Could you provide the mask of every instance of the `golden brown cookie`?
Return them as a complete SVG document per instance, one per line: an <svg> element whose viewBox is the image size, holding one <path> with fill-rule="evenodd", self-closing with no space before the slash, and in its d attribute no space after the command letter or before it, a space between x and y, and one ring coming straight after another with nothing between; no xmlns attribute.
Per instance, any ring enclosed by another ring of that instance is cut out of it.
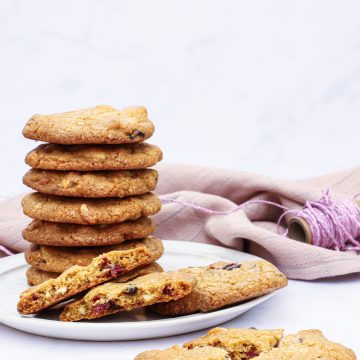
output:
<svg viewBox="0 0 360 360"><path fill-rule="evenodd" d="M34 286L44 282L50 279L52 279L57 278L60 274L61 273L44 271L31 266L27 269L26 274L27 282L30 286Z"/></svg>
<svg viewBox="0 0 360 360"><path fill-rule="evenodd" d="M155 232L155 224L150 218L142 217L136 220L129 220L121 223L100 225L89 225L67 224L51 222L40 220L34 220L23 230L23 238L30 242L41 245L62 246L101 246L118 244L128 240L144 238Z"/></svg>
<svg viewBox="0 0 360 360"><path fill-rule="evenodd" d="M53 279L61 275L60 273L50 272L44 271L31 266L27 269L26 273L27 281L30 286L35 286L40 284L50 279ZM126 274L124 274L113 280L115 282L126 282L137 277L156 272L162 272L163 270L161 266L157 263L153 263L148 265L135 269Z"/></svg>
<svg viewBox="0 0 360 360"><path fill-rule="evenodd" d="M194 313L199 311L204 312L213 310L272 292L287 285L287 278L275 266L264 260L257 261L245 261L240 263L222 262L215 263L208 266L187 268L178 270L193 276L197 279L197 284L193 291L185 297L176 301L172 301L167 303L154 305L153 309L161 314L168 315L181 315Z"/></svg>
<svg viewBox="0 0 360 360"><path fill-rule="evenodd" d="M54 195L47 195L39 193L32 193L25 196L22 201L23 210L25 214L34 219L56 222L82 224L108 224L119 223L128 220L134 220L144 216L153 215L160 211L161 206L161 202L154 194L150 193L142 195L123 198L90 199L84 198L59 197Z"/></svg>
<svg viewBox="0 0 360 360"><path fill-rule="evenodd" d="M26 163L33 168L49 170L66 170L83 171L106 170L121 170L144 169L152 166L162 160L162 152L158 146L145 143L138 144L116 145L77 145L71 146L67 145L45 144L40 145L28 153L25 159Z"/></svg>
<svg viewBox="0 0 360 360"><path fill-rule="evenodd" d="M178 346L174 346L164 350L151 350L143 352L136 356L134 360L231 360L226 351L225 350L208 346L191 349L185 349Z"/></svg>
<svg viewBox="0 0 360 360"><path fill-rule="evenodd" d="M221 348L227 351L231 359L247 359L255 357L261 353L270 351L273 347L277 347L283 335L283 329L268 330L246 329L230 328L232 329L220 328L214 328L209 331L207 335L188 342L184 344L184 347L188 349L192 349L197 347L210 346Z"/></svg>
<svg viewBox="0 0 360 360"><path fill-rule="evenodd" d="M60 320L65 321L78 321L84 319L94 319L125 310L130 310L154 304L158 302L166 302L172 300L176 300L190 293L196 282L194 278L187 274L174 271L170 272L154 273L142 276L125 283L118 283L112 282L101 285L91 290L83 297L67 305L60 316Z"/></svg>
<svg viewBox="0 0 360 360"><path fill-rule="evenodd" d="M90 172L60 171L31 169L27 172L23 178L23 183L33 189L46 194L63 196L96 198L113 197L123 197L135 195L141 195L154 190L156 186L158 175L156 170L151 169L124 171L102 171Z"/></svg>
<svg viewBox="0 0 360 360"><path fill-rule="evenodd" d="M26 138L58 144L118 144L142 142L152 136L154 129L154 125L148 118L146 107L129 107L121 110L105 105L100 105L95 107L75 111L43 115L38 114L31 117L26 124L23 130L23 134Z"/></svg>
<svg viewBox="0 0 360 360"><path fill-rule="evenodd" d="M332 342L325 338L320 330L304 330L294 334L287 335L280 343L278 348L274 348L268 353L265 352L255 359L264 360L313 360L317 359L332 360L356 360L356 356L354 352L340 344Z"/></svg>
<svg viewBox="0 0 360 360"><path fill-rule="evenodd" d="M114 279L135 269L152 263L153 256L145 245L125 250L117 250L106 253L94 258L90 264L86 266L81 266L75 265L64 272L57 278L48 280L23 292L20 297L17 307L19 313L24 314L31 314L36 313L71 298L80 293L95 286L108 281Z"/></svg>
<svg viewBox="0 0 360 360"><path fill-rule="evenodd" d="M130 241L116 245L92 247L58 247L42 245L33 245L25 251L25 258L28 263L29 264L41 270L45 271L61 273L71 267L75 265L85 266L89 265L94 258L102 254L113 251L117 251L133 249L144 247L148 250L151 255L151 262L154 262L162 256L164 250L163 245L161 240L152 236L150 236L144 239Z"/></svg>

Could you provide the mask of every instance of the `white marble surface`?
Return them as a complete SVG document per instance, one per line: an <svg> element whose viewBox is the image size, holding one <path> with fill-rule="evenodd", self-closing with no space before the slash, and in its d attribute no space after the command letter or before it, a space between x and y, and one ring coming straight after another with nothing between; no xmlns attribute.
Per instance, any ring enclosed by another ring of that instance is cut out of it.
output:
<svg viewBox="0 0 360 360"><path fill-rule="evenodd" d="M0 94L1 119L0 124L0 166L4 175L0 178L0 195L14 194L22 190L21 177L26 168L23 162L24 154L35 145L21 138L21 130L26 120L33 114L68 110L103 103L121 107L133 104L145 104L158 128L152 141L163 147L166 161L205 164L243 169L286 178L300 178L358 165L360 113L360 3L356 1L307 0L301 1L207 1L69 0L38 1L32 0L2 0L0 12L1 75Z"/></svg>
<svg viewBox="0 0 360 360"><path fill-rule="evenodd" d="M26 170L23 160L25 153L36 144L21 138L21 128L32 113L61 111L103 103L120 107L135 104L146 105L158 129L152 140L163 148L166 161L204 164L249 170L285 178L301 178L358 165L360 122L360 3L356 1L307 0L301 1L229 1L85 0L69 1L2 0L0 11L0 106L1 110L0 131L0 196L8 196L22 191L21 176ZM321 327L329 336L360 351L357 330L359 322L359 277L355 276L335 285L333 281L307 282L292 282L288 288L270 301L229 324L238 326L285 327L289 330L310 327ZM61 341L26 335L0 325L0 341L2 352L11 358L41 359L46 358L79 358L98 359L109 355L125 359L146 348L163 347L186 340L189 336L154 341L113 343L108 344Z"/></svg>

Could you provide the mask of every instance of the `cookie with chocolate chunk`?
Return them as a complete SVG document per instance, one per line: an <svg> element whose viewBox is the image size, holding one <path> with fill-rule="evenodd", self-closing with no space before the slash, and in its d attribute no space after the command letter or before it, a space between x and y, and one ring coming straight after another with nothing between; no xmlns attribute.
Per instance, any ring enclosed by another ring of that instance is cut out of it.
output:
<svg viewBox="0 0 360 360"><path fill-rule="evenodd" d="M95 199L81 198L61 197L53 195L48 195L40 193L32 193L25 196L22 201L23 210L25 214L34 219L49 221L53 222L83 224L107 224L120 223L127 220L134 220L144 216L153 215L160 211L161 206L161 202L154 194L150 193L142 195L123 198L105 198Z"/></svg>
<svg viewBox="0 0 360 360"><path fill-rule="evenodd" d="M126 310L130 310L154 304L158 302L165 302L178 299L189 294L195 285L196 281L193 277L187 274L174 271L176 272L169 272L155 273L142 276L125 283L116 283L112 282L101 285L91 290L83 297L67 305L60 316L60 320L65 321L78 321L84 319L93 319Z"/></svg>
<svg viewBox="0 0 360 360"><path fill-rule="evenodd" d="M248 261L239 263L223 262L214 263L208 266L187 268L179 270L196 278L197 284L193 291L185 297L176 301L172 301L162 304L157 304L152 307L156 312L166 315L180 315L189 314L197 312L205 312L217 309L272 292L287 285L287 278L275 266L264 260Z"/></svg>
<svg viewBox="0 0 360 360"><path fill-rule="evenodd" d="M36 268L44 271L60 273L75 265L86 266L90 264L95 257L113 251L119 251L139 248L144 247L148 250L151 255L151 262L155 261L161 257L164 251L164 248L161 240L152 236L150 236L144 239L134 240L115 245L91 247L60 247L41 245L33 245L25 251L25 258L28 263Z"/></svg>
<svg viewBox="0 0 360 360"><path fill-rule="evenodd" d="M27 138L40 141L58 144L120 144L141 142L151 137L154 131L154 124L149 120L146 108L141 106L125 108L121 110L105 105L100 105L95 107L73 111L46 115L37 114L31 117L26 124L23 130L23 135Z"/></svg>
<svg viewBox="0 0 360 360"><path fill-rule="evenodd" d="M26 273L27 281L30 286L35 286L40 284L50 279L57 278L62 273L50 272L41 270L32 266L27 269ZM163 270L161 266L157 263L154 263L141 267L131 271L126 274L121 275L117 278L112 281L119 282L125 282L138 277L148 274L156 272L162 272Z"/></svg>
<svg viewBox="0 0 360 360"><path fill-rule="evenodd" d="M74 247L81 246L100 246L118 244L128 240L144 238L155 232L155 224L149 217L142 217L136 220L130 220L123 222L114 224L84 225L64 223L58 223L39 220L33 220L23 231L22 236L28 241L36 244L43 245Z"/></svg>
<svg viewBox="0 0 360 360"><path fill-rule="evenodd" d="M31 169L23 176L23 183L33 189L45 194L74 197L100 198L117 197L123 197L135 195L141 195L154 190L156 186L158 175L156 170L150 169L123 171L99 171L93 172L63 171L47 170Z"/></svg>
<svg viewBox="0 0 360 360"><path fill-rule="evenodd" d="M121 170L144 169L152 166L162 160L163 153L158 146L145 143L137 143L139 144L115 145L72 145L42 144L28 153L25 159L26 163L33 168L39 169L52 170L96 171L103 170Z"/></svg>
<svg viewBox="0 0 360 360"><path fill-rule="evenodd" d="M248 329L230 328L213 328L204 336L188 342L183 345L186 349L191 349L199 347L208 346L218 347L227 351L231 359L249 359L257 356L261 353L270 351L273 347L277 347L283 335L283 329L267 330Z"/></svg>

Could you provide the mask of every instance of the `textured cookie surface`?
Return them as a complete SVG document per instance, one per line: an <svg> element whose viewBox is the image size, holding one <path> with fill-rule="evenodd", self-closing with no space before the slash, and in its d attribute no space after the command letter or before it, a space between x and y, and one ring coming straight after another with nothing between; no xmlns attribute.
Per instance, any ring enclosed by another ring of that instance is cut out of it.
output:
<svg viewBox="0 0 360 360"><path fill-rule="evenodd" d="M190 293L196 281L193 277L187 274L178 272L163 272L161 273L155 273L142 276L125 283L116 283L112 282L101 285L89 291L84 297L73 302L67 305L61 314L60 319L64 321L78 321L84 319L90 319L97 318L125 310L130 310L154 304L158 302L165 302L178 299Z"/></svg>
<svg viewBox="0 0 360 360"><path fill-rule="evenodd" d="M34 219L56 222L82 224L108 224L119 223L128 220L134 220L144 216L153 215L160 211L161 203L159 199L153 194L149 193L142 195L123 198L90 199L84 198L59 197L54 195L47 195L39 193L32 193L25 196L22 201L23 210L25 214Z"/></svg>
<svg viewBox="0 0 360 360"><path fill-rule="evenodd" d="M32 169L27 172L23 178L23 183L33 189L46 194L75 197L88 197L92 198L115 197L121 197L144 194L155 189L157 181L157 171L152 169L124 171L100 171L92 172L60 171Z"/></svg>
<svg viewBox="0 0 360 360"><path fill-rule="evenodd" d="M31 117L26 124L23 130L23 135L30 139L59 144L119 144L139 142L149 138L154 133L154 126L148 118L147 110L143 107L131 107L120 110L105 105L102 105L91 108L68 112L45 115L38 114Z"/></svg>
<svg viewBox="0 0 360 360"><path fill-rule="evenodd" d="M94 258L100 255L113 251L117 251L141 248L146 247L150 254L152 262L157 260L162 256L164 249L161 240L151 236L141 240L134 240L116 245L93 247L58 247L42 245L33 245L25 251L25 260L31 265L41 270L60 273L75 265L85 266L89 265Z"/></svg>
<svg viewBox="0 0 360 360"><path fill-rule="evenodd" d="M283 330L279 329L273 330L239 329L235 328L231 329L219 328L214 328L208 332L208 334L197 339L191 341L184 344L184 347L190 349L205 346L212 346L221 348L226 350L232 360L249 359L257 356L261 353L270 351L274 347L278 345L283 335Z"/></svg>
<svg viewBox="0 0 360 360"><path fill-rule="evenodd" d="M25 159L26 163L33 168L49 170L66 170L83 171L106 170L120 170L143 169L150 167L162 160L162 153L159 147L145 143L138 144L118 145L77 145L71 146L67 145L45 144L40 145L36 148L28 153Z"/></svg>
<svg viewBox="0 0 360 360"><path fill-rule="evenodd" d="M50 279L54 279L60 275L60 273L44 271L36 268L32 266L31 266L26 270L26 275L27 281L30 286L34 286L44 282Z"/></svg>
<svg viewBox="0 0 360 360"><path fill-rule="evenodd" d="M94 258L88 266L81 266L75 265L64 272L58 277L44 282L25 291L21 295L17 307L20 314L29 314L36 313L44 309L51 307L56 304L73 297L73 296L97 285L116 278L137 268L151 263L153 258L146 246L142 246L126 250L112 251Z"/></svg>
<svg viewBox="0 0 360 360"><path fill-rule="evenodd" d="M332 342L325 338L320 330L304 330L294 334L287 335L280 343L279 347L273 349L267 353L263 353L256 359L263 360L313 360L317 359L330 360L355 360L356 356L352 350L347 348L340 344Z"/></svg>
<svg viewBox="0 0 360 360"><path fill-rule="evenodd" d="M33 286L38 285L50 279L53 279L61 275L60 273L50 272L44 271L31 266L27 269L26 274L28 285ZM161 266L156 263L151 263L153 264L146 265L142 267L135 269L125 274L121 275L117 278L112 281L119 282L125 282L135 278L141 276L155 272L162 272L163 270Z"/></svg>
<svg viewBox="0 0 360 360"><path fill-rule="evenodd" d="M22 234L27 241L38 244L57 246L100 246L118 244L127 240L144 238L155 232L155 224L150 218L142 217L136 220L131 220L120 223L103 225L90 225L68 224L50 222L39 220L33 220L24 230Z"/></svg>
<svg viewBox="0 0 360 360"><path fill-rule="evenodd" d="M190 350L181 348L177 346L170 347L172 348L161 350L154 350L146 351L136 356L134 360L230 360L230 358L225 350L217 348L211 347L205 347L192 349Z"/></svg>
<svg viewBox="0 0 360 360"><path fill-rule="evenodd" d="M198 311L202 312L206 312L262 295L269 293L287 285L287 278L277 268L267 261L260 260L258 261L248 261L238 264L227 262L221 262L215 263L206 267L197 267L182 269L181 271L193 276L197 278L197 284L192 293L182 299L164 304L158 304L154 305L153 309L161 314L172 315L190 314Z"/></svg>

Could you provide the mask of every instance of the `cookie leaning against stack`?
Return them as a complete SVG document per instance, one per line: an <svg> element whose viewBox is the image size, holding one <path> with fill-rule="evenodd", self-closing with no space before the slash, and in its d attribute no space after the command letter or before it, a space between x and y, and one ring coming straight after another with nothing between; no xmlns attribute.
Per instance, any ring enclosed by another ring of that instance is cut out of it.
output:
<svg viewBox="0 0 360 360"><path fill-rule="evenodd" d="M37 191L24 197L22 204L24 213L34 219L23 232L23 237L34 245L24 255L31 266L26 273L29 285L44 285L44 291L39 291L31 298L28 291L23 294L19 303L19 311L23 313L35 312L51 306L76 293L69 281L69 276L81 281L90 276L82 288L86 289L112 279L124 281L149 273L162 271L161 267L153 263L164 253L161 241L151 236L155 229L154 223L149 216L156 214L161 208L160 200L150 191L155 190L158 177L157 171L149 168L162 159L162 152L157 146L144 143L154 133L154 126L149 119L145 107L132 107L120 110L107 106L97 106L89 109L48 115L34 115L23 128L23 135L30 139L48 142L37 147L26 156L25 162L32 167L23 178L24 184ZM50 295L46 283L53 282L63 272L63 277L55 283L55 293Z"/></svg>

